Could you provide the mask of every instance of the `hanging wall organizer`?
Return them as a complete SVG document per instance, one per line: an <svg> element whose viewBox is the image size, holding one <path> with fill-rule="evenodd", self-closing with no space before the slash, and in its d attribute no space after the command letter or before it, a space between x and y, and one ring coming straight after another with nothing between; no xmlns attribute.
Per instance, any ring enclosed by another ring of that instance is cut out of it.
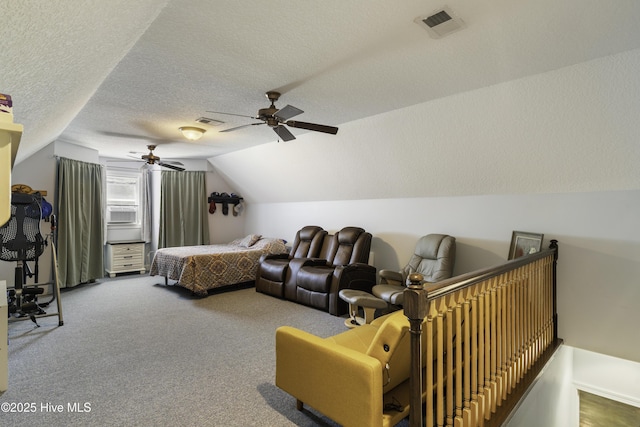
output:
<svg viewBox="0 0 640 427"><path fill-rule="evenodd" d="M225 192L222 193L214 192L208 197L209 209L209 213L214 214L216 211L216 204L221 202L222 206L222 213L227 216L229 212L229 205L233 205L232 212L233 212L233 216L237 216L241 214L243 210L243 198L238 195L234 193L229 194Z"/></svg>

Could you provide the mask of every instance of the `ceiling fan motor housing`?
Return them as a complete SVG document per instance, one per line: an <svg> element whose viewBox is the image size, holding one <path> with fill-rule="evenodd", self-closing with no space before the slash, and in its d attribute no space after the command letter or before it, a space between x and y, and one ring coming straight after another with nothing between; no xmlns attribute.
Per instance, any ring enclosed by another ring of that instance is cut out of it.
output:
<svg viewBox="0 0 640 427"><path fill-rule="evenodd" d="M147 163L152 165L161 159L159 157L152 154L149 155L143 155L142 158L143 159L147 161Z"/></svg>
<svg viewBox="0 0 640 427"><path fill-rule="evenodd" d="M278 109L274 107L270 107L268 108L264 108L259 110L258 113L258 118L262 120L268 121L269 119L273 119L273 115L278 111ZM271 126L270 122L268 124ZM277 125L277 121L276 119L276 123Z"/></svg>
<svg viewBox="0 0 640 427"><path fill-rule="evenodd" d="M152 165L161 159L159 157L154 155L153 151L156 147L156 145L149 145L146 147L150 150L148 154L141 156L143 160L147 161L148 164Z"/></svg>

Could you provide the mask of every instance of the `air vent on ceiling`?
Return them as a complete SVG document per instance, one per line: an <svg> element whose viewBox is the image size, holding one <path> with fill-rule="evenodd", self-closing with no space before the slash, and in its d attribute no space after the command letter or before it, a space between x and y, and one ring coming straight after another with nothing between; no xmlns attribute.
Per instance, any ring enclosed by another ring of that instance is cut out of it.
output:
<svg viewBox="0 0 640 427"><path fill-rule="evenodd" d="M445 7L429 15L421 16L414 20L417 24L426 29L432 38L441 38L465 27L464 22L453 13L450 8Z"/></svg>
<svg viewBox="0 0 640 427"><path fill-rule="evenodd" d="M218 126L225 123L225 122L218 120L210 118L204 117L200 117L196 119L196 122L212 126Z"/></svg>

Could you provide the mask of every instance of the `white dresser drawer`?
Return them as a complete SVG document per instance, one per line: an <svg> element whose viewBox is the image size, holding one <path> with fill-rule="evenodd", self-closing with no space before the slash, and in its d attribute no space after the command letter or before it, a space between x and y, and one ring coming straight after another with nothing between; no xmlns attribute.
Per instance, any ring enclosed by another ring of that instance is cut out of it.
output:
<svg viewBox="0 0 640 427"><path fill-rule="evenodd" d="M144 244L119 244L117 245L112 245L112 252L114 257L120 256L131 255L138 255L142 256L144 249Z"/></svg>
<svg viewBox="0 0 640 427"><path fill-rule="evenodd" d="M111 265L112 269L115 270L125 268L131 268L138 269L143 265L143 261L142 254L138 256L123 256L113 257Z"/></svg>

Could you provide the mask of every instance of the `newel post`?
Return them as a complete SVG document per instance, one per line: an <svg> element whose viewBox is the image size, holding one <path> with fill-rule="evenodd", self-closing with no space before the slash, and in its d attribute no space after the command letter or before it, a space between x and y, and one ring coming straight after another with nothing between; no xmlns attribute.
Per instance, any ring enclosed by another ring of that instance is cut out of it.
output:
<svg viewBox="0 0 640 427"><path fill-rule="evenodd" d="M415 273L409 276L410 284L404 291L404 300L403 304L404 312L410 323L411 352L410 387L410 400L409 423L410 427L421 427L423 422L422 405L422 350L421 345L422 323L427 314L427 309L428 305L427 294L422 285L423 276L419 274Z"/></svg>

